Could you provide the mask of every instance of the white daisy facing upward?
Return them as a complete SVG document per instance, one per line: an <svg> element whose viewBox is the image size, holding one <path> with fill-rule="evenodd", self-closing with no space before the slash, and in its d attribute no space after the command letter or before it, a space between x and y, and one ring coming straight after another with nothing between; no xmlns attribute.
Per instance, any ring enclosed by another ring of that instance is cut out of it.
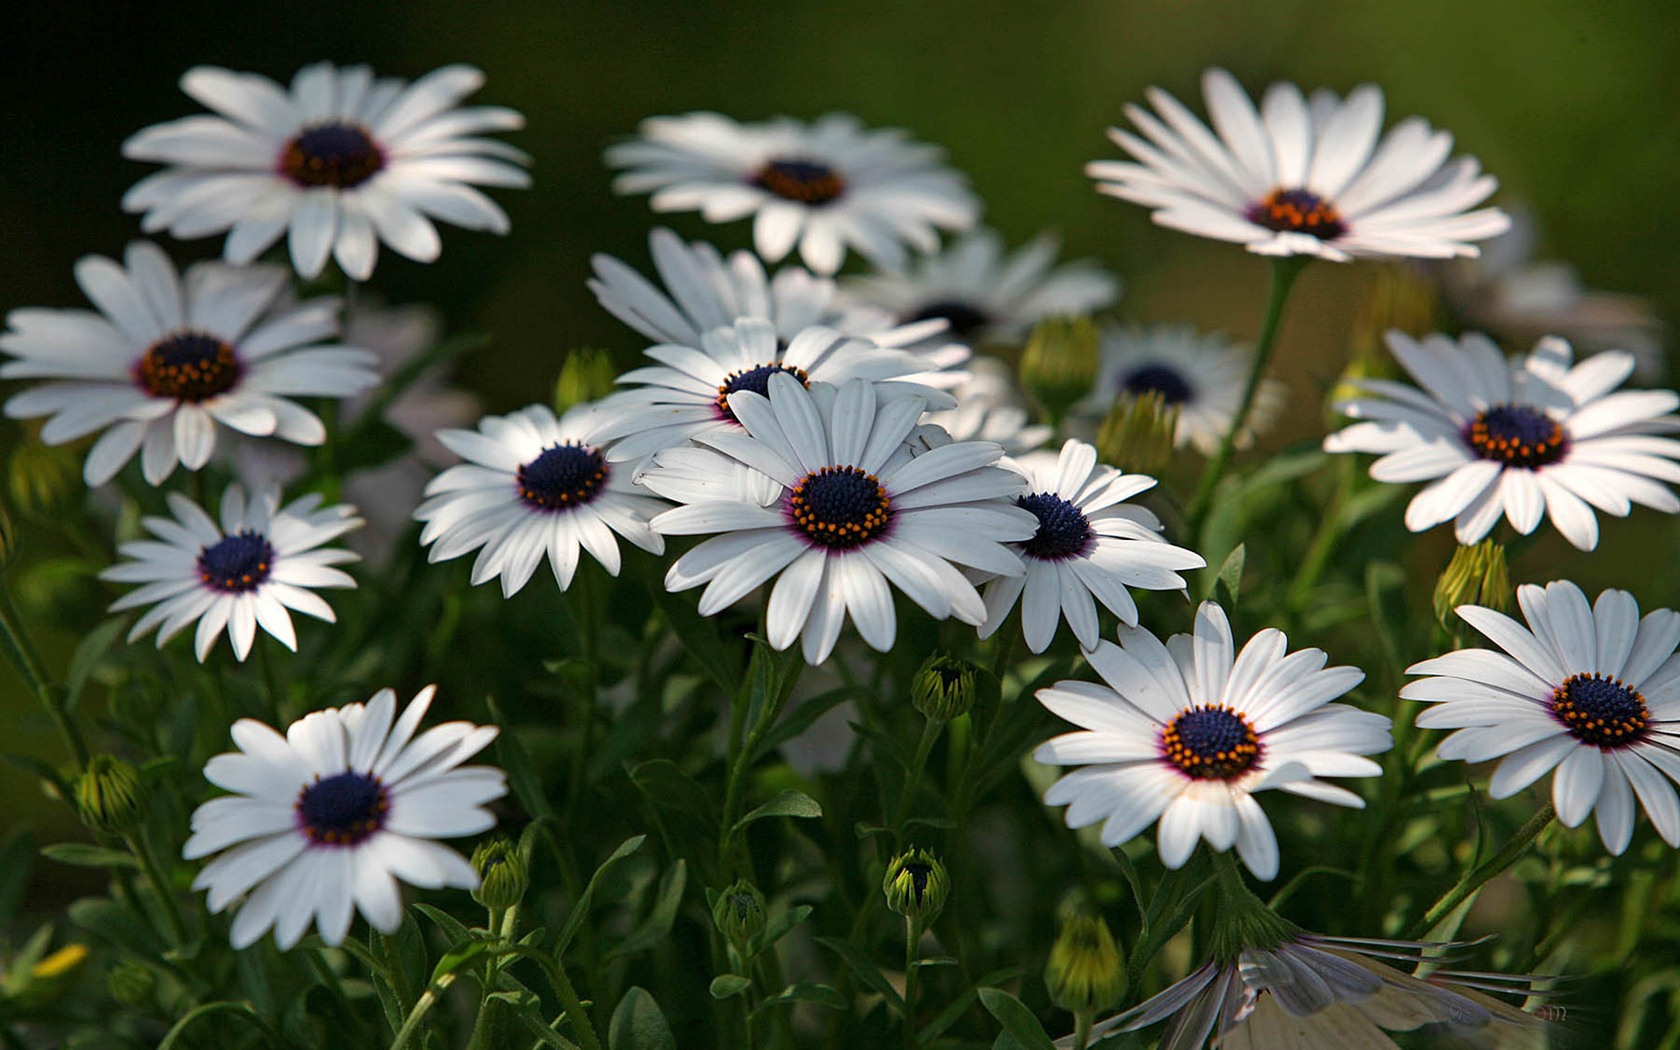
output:
<svg viewBox="0 0 1680 1050"><path fill-rule="evenodd" d="M635 460L716 431L740 431L728 398L738 390L764 393L772 375L785 374L804 384L822 382L837 385L858 377L884 384L889 394L918 395L942 409L954 406L954 398L929 386L926 360L912 353L884 347L825 327L805 328L784 343L773 324L764 318L741 318L732 326L708 330L697 345L663 344L648 348L644 354L659 364L631 370L617 380L630 388L600 401L597 439L611 444L607 454L611 461Z"/></svg>
<svg viewBox="0 0 1680 1050"><path fill-rule="evenodd" d="M419 542L431 546L427 560L434 563L479 550L470 578L474 587L500 575L503 597L511 597L525 585L546 555L560 590L569 589L583 549L615 577L622 561L616 535L655 555L663 551L663 538L649 529L648 518L666 505L634 486L628 467L609 463L597 438L594 405L577 405L557 419L547 406L533 405L505 416L485 416L474 430L443 430L436 435L444 446L467 461L444 471L426 486L427 498L414 513L425 524Z"/></svg>
<svg viewBox="0 0 1680 1050"><path fill-rule="evenodd" d="M1155 223L1206 237L1243 244L1252 252L1275 256L1310 255L1344 262L1355 256L1443 258L1478 254L1474 242L1499 235L1509 227L1509 218L1496 207L1467 211L1490 196L1498 185L1470 156L1447 161L1453 137L1417 117L1407 118L1381 136L1384 102L1380 88L1363 84L1343 99L1322 88L1307 99L1293 83L1273 83L1258 112L1237 81L1223 69L1209 69L1202 80L1213 131L1169 93L1153 87L1147 94L1157 113L1129 104L1125 113L1144 137L1113 127L1108 134L1134 161L1095 161L1085 168L1100 192L1149 207Z"/></svg>
<svg viewBox="0 0 1680 1050"><path fill-rule="evenodd" d="M937 620L954 617L976 626L985 620L985 603L958 566L1001 575L1022 573L1021 560L1003 544L1032 536L1037 518L1007 502L1023 487L1018 475L995 465L1004 452L993 443L961 441L913 457L907 440L924 407L921 397L884 397L869 380L853 379L840 388L816 383L808 389L788 374L771 375L765 395L741 389L727 399L743 430L713 430L697 437L704 449L675 449L659 455L639 480L650 489L686 503L654 518L651 527L665 535L713 535L673 563L665 581L673 592L706 585L698 607L702 615L713 615L776 576L766 607L769 642L784 650L800 637L806 662L826 662L848 614L866 643L878 651L890 650L896 635L894 586ZM756 477L777 493L767 504L748 490ZM726 486L725 482L742 465L746 477ZM718 490L708 498L695 490L708 483Z"/></svg>
<svg viewBox="0 0 1680 1050"><path fill-rule="evenodd" d="M496 825L485 804L506 794L505 775L494 767L461 765L495 739L497 729L456 720L415 735L435 693L429 685L397 717L393 690L383 689L368 702L315 712L292 724L284 736L262 722L241 718L230 731L238 751L216 755L205 764L205 779L233 794L207 800L195 810L183 856L189 861L217 854L198 874L192 888L207 891L209 912L218 914L243 899L231 926L230 941L235 950L250 946L271 928L281 951L293 947L313 922L325 943L338 946L347 937L354 910L384 934L394 933L403 919L399 881L426 888L476 889L479 876L466 858L436 840L478 834Z"/></svg>
<svg viewBox="0 0 1680 1050"><path fill-rule="evenodd" d="M44 443L61 444L103 430L84 463L84 478L91 487L104 484L139 452L146 481L156 486L180 464L193 471L205 466L216 448L218 425L246 434L318 446L327 436L321 420L290 397L348 398L377 382L372 353L328 342L339 332L339 299L320 298L293 305L279 304L288 283L285 269L268 266L235 267L213 262L195 264L181 277L162 250L144 241L128 246L124 266L101 256L85 256L74 269L77 282L99 311L22 309L10 311L0 348L15 359L0 365L0 379L51 379L6 401L5 413L12 418L52 417L41 429Z"/></svg>
<svg viewBox="0 0 1680 1050"><path fill-rule="evenodd" d="M1254 794L1272 788L1339 805L1362 808L1361 797L1317 777L1378 776L1381 766L1365 756L1391 748L1390 721L1384 716L1332 701L1363 681L1364 673L1355 667L1325 667L1326 653L1310 648L1286 655L1287 637L1273 628L1258 632L1237 652L1224 610L1210 600L1198 608L1193 635L1176 635L1164 644L1146 629L1120 626L1121 646L1105 641L1084 655L1105 685L1064 680L1036 695L1056 715L1084 728L1044 742L1033 755L1040 763L1082 767L1059 778L1044 795L1046 805L1067 805L1066 822L1072 829L1103 821L1102 844L1119 847L1158 819L1158 853L1168 869L1183 867L1202 837L1218 852L1233 848L1255 877L1268 881L1277 875L1279 859L1276 837Z"/></svg>
<svg viewBox="0 0 1680 1050"><path fill-rule="evenodd" d="M1416 717L1418 727L1455 730L1437 749L1442 759L1478 763L1501 759L1487 789L1493 798L1507 798L1552 771L1552 796L1559 822L1575 828L1594 812L1601 841L1616 856L1628 847L1639 808L1643 808L1666 843L1680 847L1680 802L1670 781L1680 782L1680 614L1663 608L1640 617L1636 600L1626 591L1606 589L1590 607L1583 591L1571 581L1555 581L1545 586L1523 585L1516 594L1528 627L1495 611L1476 606L1459 606L1458 615L1503 650L1464 649L1413 665L1406 673L1426 676L1404 686L1400 696L1436 705Z"/></svg>
<svg viewBox="0 0 1680 1050"><path fill-rule="evenodd" d="M938 247L937 229L965 229L974 223L980 206L960 175L942 165L938 148L913 142L899 129L868 129L850 115L830 114L808 124L785 117L746 125L716 113L700 112L679 116L650 118L640 123L640 138L609 147L604 157L610 166L624 170L613 182L616 193L650 193L654 211L699 211L708 222L727 222L753 215L756 251L767 262L778 262L797 246L806 265L824 276L837 271L850 247L879 267L901 270L907 259L906 244L926 253Z"/></svg>
<svg viewBox="0 0 1680 1050"><path fill-rule="evenodd" d="M322 61L299 70L287 90L264 76L205 66L191 68L181 79L182 91L217 113L187 117L146 128L123 144L125 157L170 165L133 186L122 200L125 211L144 214L143 228L189 240L228 231L223 253L230 262L249 262L285 234L294 268L307 279L319 275L330 255L352 280L366 280L373 271L379 243L419 263L436 260L442 247L433 219L469 229L506 233L510 222L501 208L473 185L523 187L529 184L523 152L482 134L522 128L524 118L509 108L458 105L484 81L483 73L464 64L441 68L413 82L375 76L367 66L336 67Z"/></svg>
<svg viewBox="0 0 1680 1050"><path fill-rule="evenodd" d="M972 343L996 342L1017 345L1024 342L1034 323L1047 316L1086 316L1111 306L1120 295L1120 280L1091 261L1079 261L1056 266L1059 245L1053 236L1040 235L1013 253L1007 253L1000 235L991 229L981 229L963 234L937 254L920 256L907 273L863 276L848 282L844 288L850 298L889 312L905 324L939 318L948 322L951 336Z"/></svg>
<svg viewBox="0 0 1680 1050"><path fill-rule="evenodd" d="M225 628L240 662L250 653L258 626L294 652L298 647L289 609L332 623L336 618L330 606L311 591L322 588L355 588L355 580L335 566L360 560L353 551L322 546L362 524L350 505L321 506L321 495L309 494L281 508L277 490L262 491L248 501L240 485L227 487L220 503L219 523L188 498L172 492L166 497L175 518L147 517L141 523L157 538L121 544L118 552L129 559L101 572L100 579L143 585L113 602L112 612L152 605L134 624L127 639L131 642L155 629L159 647L196 620L195 653L202 663Z"/></svg>
<svg viewBox="0 0 1680 1050"><path fill-rule="evenodd" d="M1680 396L1671 391L1619 391L1637 363L1631 354L1607 350L1575 365L1570 344L1553 336L1541 340L1526 358L1507 361L1490 339L1472 332L1456 342L1439 333L1419 342L1395 331L1386 340L1397 359L1422 389L1376 378L1352 381L1367 395L1337 404L1336 410L1360 421L1326 437L1326 451L1377 453L1369 473L1377 480L1396 483L1430 482L1407 506L1405 525L1415 533L1452 520L1459 543L1472 544L1487 535L1503 515L1519 533L1530 534L1545 516L1577 549L1594 550L1600 533L1594 510L1625 517L1635 503L1668 513L1680 512L1680 500L1663 483L1680 482L1680 441L1664 436L1680 428Z"/></svg>
<svg viewBox="0 0 1680 1050"><path fill-rule="evenodd" d="M1092 395L1079 406L1080 412L1101 418L1117 400L1129 400L1150 392L1159 395L1165 408L1180 410L1174 440L1177 447L1189 446L1209 457L1217 450L1238 409L1250 368L1251 352L1219 334L1203 334L1190 325L1170 324L1149 326L1131 325L1106 328L1101 335L1099 374ZM1264 430L1275 418L1285 400L1286 388L1274 379L1262 379L1237 448L1248 447L1257 431Z"/></svg>
<svg viewBox="0 0 1680 1050"><path fill-rule="evenodd" d="M1027 568L1024 576L1001 577L987 584L983 595L988 615L979 632L984 639L996 631L1020 601L1022 632L1032 652L1044 652L1064 618L1084 650L1099 645L1098 601L1128 626L1137 626L1138 610L1126 587L1156 590L1183 590L1188 586L1178 571L1206 567L1205 559L1190 550L1168 544L1160 535L1161 521L1146 508L1121 504L1125 500L1156 485L1156 479L1098 464L1094 446L1070 439L1057 454L1042 451L1009 462L1027 478L1027 492L1014 500L1016 505L1033 513L1039 522L1035 536L1014 546Z"/></svg>

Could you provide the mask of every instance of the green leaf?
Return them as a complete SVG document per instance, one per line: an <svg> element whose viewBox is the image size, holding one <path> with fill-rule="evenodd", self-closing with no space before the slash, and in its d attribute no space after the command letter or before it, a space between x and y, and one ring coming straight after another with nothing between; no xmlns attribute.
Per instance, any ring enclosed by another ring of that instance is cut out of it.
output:
<svg viewBox="0 0 1680 1050"><path fill-rule="evenodd" d="M686 861L678 859L673 867L667 870L661 877L654 905L645 921L605 956L609 960L631 955L653 948L668 938L681 904L687 881Z"/></svg>
<svg viewBox="0 0 1680 1050"><path fill-rule="evenodd" d="M609 1050L676 1050L676 1041L664 1016L653 996L640 986L633 986L625 994L616 1008L610 1021L607 1041Z"/></svg>
<svg viewBox="0 0 1680 1050"><path fill-rule="evenodd" d="M801 735L817 720L834 708L852 698L866 695L866 690L856 686L841 686L801 701L781 718L765 735L753 753L748 759L749 763L755 763L771 753L782 744Z"/></svg>
<svg viewBox="0 0 1680 1050"><path fill-rule="evenodd" d="M138 868L138 862L130 853L86 843L55 843L42 848L41 855L58 863L70 866L100 868L117 867Z"/></svg>
<svg viewBox="0 0 1680 1050"><path fill-rule="evenodd" d="M753 952L762 950L773 945L812 913L814 909L812 905L799 905L770 917L765 927L753 942Z"/></svg>
<svg viewBox="0 0 1680 1050"><path fill-rule="evenodd" d="M13 832L0 847L0 925L6 924L15 914L21 902L34 866L35 842L32 831L26 827Z"/></svg>
<svg viewBox="0 0 1680 1050"><path fill-rule="evenodd" d="M725 694L731 694L739 687L742 677L738 656L738 646L725 639L713 620L701 616L688 599L669 592L662 585L650 584L648 592L679 643Z"/></svg>
<svg viewBox="0 0 1680 1050"><path fill-rule="evenodd" d="M158 958L163 952L165 947L150 924L132 909L106 898L83 898L71 903L67 911L72 923L111 944L127 949L144 958Z"/></svg>
<svg viewBox="0 0 1680 1050"><path fill-rule="evenodd" d="M802 819L821 818L822 812L821 805L809 796L797 790L790 789L782 792L775 798L755 808L735 823L733 831L738 832L748 825L758 820L773 817L786 817Z"/></svg>
<svg viewBox="0 0 1680 1050"><path fill-rule="evenodd" d="M559 1050L579 1050L578 1046L555 1031L554 1027L564 1022L564 1016L556 1020L553 1025L545 1025L542 1020L531 1012L521 1012L516 1015L520 1022L525 1025L527 1031L543 1045Z"/></svg>
<svg viewBox="0 0 1680 1050"><path fill-rule="evenodd" d="M1009 1035L1026 1050L1054 1050L1054 1044L1032 1013L1012 994L997 988L982 988L977 992L982 1004L1002 1026Z"/></svg>
<svg viewBox="0 0 1680 1050"><path fill-rule="evenodd" d="M593 894L599 882L610 869L625 858L637 851L645 840L646 835L636 835L624 841L594 872L574 905L568 914L552 953L554 959L558 962L588 914Z"/></svg>
<svg viewBox="0 0 1680 1050"><path fill-rule="evenodd" d="M702 829L706 838L716 839L716 820L713 808L709 803L705 789L688 774L667 759L653 759L639 764L630 771L631 779L653 807L662 813L682 818L686 822L692 822L691 826Z"/></svg>
<svg viewBox="0 0 1680 1050"><path fill-rule="evenodd" d="M261 1030L271 1039L278 1038L271 1027L244 1002L230 1001L216 1001L198 1006L181 1017L168 1032L158 1046L158 1050L173 1050L188 1027L201 1018L217 1014L228 1014L242 1019ZM220 1037L225 1038L225 1029Z"/></svg>
<svg viewBox="0 0 1680 1050"><path fill-rule="evenodd" d="M52 788L57 797L67 802L73 798L73 793L68 783L53 766L34 756L18 753L0 753L0 760L36 777Z"/></svg>
<svg viewBox="0 0 1680 1050"><path fill-rule="evenodd" d="M102 622L83 638L72 656L66 678L66 709L71 712L75 711L87 682L101 660L128 624L126 617L117 617Z"/></svg>
<svg viewBox="0 0 1680 1050"><path fill-rule="evenodd" d="M443 955L433 969L430 983L435 985L456 973L493 946L487 941L474 940L466 943L457 945Z"/></svg>
<svg viewBox="0 0 1680 1050"><path fill-rule="evenodd" d="M474 939L475 935L469 928L449 914L431 905L421 902L416 902L413 907L432 920L437 926L451 945L458 945Z"/></svg>
<svg viewBox="0 0 1680 1050"><path fill-rule="evenodd" d="M858 948L848 941L831 937L818 937L817 943L836 953L847 965L864 985L883 996L896 1011L903 1012L903 999L874 963Z"/></svg>
<svg viewBox="0 0 1680 1050"><path fill-rule="evenodd" d="M714 999L723 1000L743 993L749 989L752 983L749 978L736 974L724 974L714 978L710 984L709 990L711 995Z"/></svg>
<svg viewBox="0 0 1680 1050"><path fill-rule="evenodd" d="M1403 663L1399 655L1405 651L1406 629L1409 621L1406 600L1407 575L1401 567L1389 562L1372 562L1367 565L1365 578L1366 596L1369 612L1388 666L1397 667Z"/></svg>
<svg viewBox="0 0 1680 1050"><path fill-rule="evenodd" d="M789 986L763 1002L753 1010L753 1017L771 1007L782 1004L807 1003L837 1011L844 1011L848 1009L848 1004L844 996L836 989L826 984L810 983L797 983Z"/></svg>
<svg viewBox="0 0 1680 1050"><path fill-rule="evenodd" d="M1246 544L1240 542L1226 558L1218 572L1215 583L1215 599L1219 600L1222 592L1226 601L1233 610L1238 603L1240 588L1246 560Z"/></svg>
<svg viewBox="0 0 1680 1050"><path fill-rule="evenodd" d="M538 818L556 816L535 770L529 754L494 697L488 697L487 702L492 720L500 729L496 744L501 762L516 797L527 812Z"/></svg>

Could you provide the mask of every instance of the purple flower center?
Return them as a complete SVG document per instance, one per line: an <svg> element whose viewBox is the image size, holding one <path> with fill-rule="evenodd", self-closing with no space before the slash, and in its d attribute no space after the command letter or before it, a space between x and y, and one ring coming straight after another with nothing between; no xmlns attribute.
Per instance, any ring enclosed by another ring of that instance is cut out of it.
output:
<svg viewBox="0 0 1680 1050"><path fill-rule="evenodd" d="M609 469L600 450L578 443L565 443L548 447L535 459L521 466L516 473L516 485L520 497L528 506L545 511L562 511L587 503L597 495L609 476Z"/></svg>
<svg viewBox="0 0 1680 1050"><path fill-rule="evenodd" d="M1610 750L1637 743L1645 738L1650 723L1649 710L1642 695L1613 676L1593 673L1573 675L1553 691L1552 706L1554 715L1575 738L1586 744Z"/></svg>
<svg viewBox="0 0 1680 1050"><path fill-rule="evenodd" d="M796 158L770 159L749 181L754 185L785 199L816 206L830 203L843 195L846 187L845 180L829 165L816 160Z"/></svg>
<svg viewBox="0 0 1680 1050"><path fill-rule="evenodd" d="M1303 233L1322 240L1332 240L1342 235L1347 229L1338 212L1328 201L1308 189L1276 189L1263 200L1248 207L1246 217L1252 222L1272 231Z"/></svg>
<svg viewBox="0 0 1680 1050"><path fill-rule="evenodd" d="M1483 411L1465 427L1463 438L1479 457L1509 466L1533 470L1559 461L1568 452L1568 435L1561 424L1533 406L1511 404L1491 407Z"/></svg>
<svg viewBox="0 0 1680 1050"><path fill-rule="evenodd" d="M809 387L809 376L804 370L783 364L765 364L730 374L718 388L715 404L721 418L731 422L738 422L728 403L728 396L737 391L746 390L768 397L768 385L771 377L778 373L788 374L805 386Z"/></svg>
<svg viewBox="0 0 1680 1050"><path fill-rule="evenodd" d="M196 403L218 396L234 387L242 375L243 369L232 347L215 336L197 330L187 330L167 335L147 349L134 366L136 381L152 396Z"/></svg>
<svg viewBox="0 0 1680 1050"><path fill-rule="evenodd" d="M329 123L305 129L287 143L281 153L278 164L279 173L301 186L349 189L364 183L385 166L385 156L366 130L358 125L347 123Z"/></svg>
<svg viewBox="0 0 1680 1050"><path fill-rule="evenodd" d="M1247 771L1258 759L1261 751L1258 735L1245 717L1222 705L1192 707L1179 715L1162 731L1161 746L1166 758L1183 773L1195 779L1231 779Z"/></svg>
<svg viewBox="0 0 1680 1050"><path fill-rule="evenodd" d="M366 773L347 771L316 780L300 791L295 806L301 828L313 843L323 845L346 846L359 844L382 827L390 807L389 793L378 778Z"/></svg>
<svg viewBox="0 0 1680 1050"><path fill-rule="evenodd" d="M1075 505L1054 493L1043 492L1017 497L1015 503L1020 507L1032 512L1038 519L1038 526L1034 535L1023 544L1024 554L1039 560L1060 560L1076 556L1085 551L1093 535L1088 519Z"/></svg>
<svg viewBox="0 0 1680 1050"><path fill-rule="evenodd" d="M201 581L211 589L237 594L254 590L269 578L274 560L274 549L266 537L251 530L225 536L214 544L202 548L197 559L197 568Z"/></svg>
<svg viewBox="0 0 1680 1050"><path fill-rule="evenodd" d="M1121 380L1121 388L1126 394L1135 397L1148 393L1157 393L1165 405L1174 405L1186 403L1191 399L1193 392L1190 385L1179 371L1162 364L1145 364L1126 373Z"/></svg>
<svg viewBox="0 0 1680 1050"><path fill-rule="evenodd" d="M954 299L944 299L925 304L905 320L906 324L941 318L947 322L950 334L959 338L969 338L978 334L989 322L989 317L982 309L970 303Z"/></svg>
<svg viewBox="0 0 1680 1050"><path fill-rule="evenodd" d="M797 528L812 542L819 546L839 550L851 550L882 535L890 524L892 511L890 499L876 478L859 468L851 466L830 466L809 474L796 485L788 497L788 510Z"/></svg>

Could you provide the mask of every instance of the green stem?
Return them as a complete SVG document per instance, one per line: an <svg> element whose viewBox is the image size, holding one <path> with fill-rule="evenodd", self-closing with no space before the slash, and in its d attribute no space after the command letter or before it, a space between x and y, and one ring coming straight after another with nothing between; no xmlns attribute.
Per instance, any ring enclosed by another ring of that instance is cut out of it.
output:
<svg viewBox="0 0 1680 1050"><path fill-rule="evenodd" d="M1528 820L1494 857L1469 872L1432 906L1410 935L1411 939L1420 939L1426 936L1437 924L1463 904L1483 886L1510 867L1527 852L1541 832L1551 824L1556 814L1553 804L1548 802Z"/></svg>
<svg viewBox="0 0 1680 1050"><path fill-rule="evenodd" d="M1350 457L1341 457L1335 490L1328 504L1321 512L1316 528L1291 585L1287 600L1287 608L1297 612L1304 608L1342 534L1342 517L1348 497L1351 493L1358 466Z"/></svg>
<svg viewBox="0 0 1680 1050"><path fill-rule="evenodd" d="M929 756L944 723L931 718L926 721L904 784L892 825L896 843L902 846L904 838L903 830L913 808L914 799Z"/></svg>
<svg viewBox="0 0 1680 1050"><path fill-rule="evenodd" d="M39 654L27 632L12 597L6 574L0 570L0 647L45 708L72 753L78 770L85 768L89 758L87 746L64 704L62 695L51 683Z"/></svg>
<svg viewBox="0 0 1680 1050"><path fill-rule="evenodd" d="M556 962L549 975L555 986L565 1013L585 1050L602 1050L602 1045L563 964Z"/></svg>
<svg viewBox="0 0 1680 1050"><path fill-rule="evenodd" d="M181 949L187 944L188 935L173 892L149 847L140 834L124 835L124 841L140 863L144 874L154 893L158 897L176 947Z"/></svg>
<svg viewBox="0 0 1680 1050"><path fill-rule="evenodd" d="M1268 299L1249 374L1239 406L1215 454L1206 465L1187 515L1189 537L1197 536L1217 485L1245 427L1259 387L1271 358L1285 305L1295 281L1310 260L1311 256L1287 256L1273 260Z"/></svg>
<svg viewBox="0 0 1680 1050"><path fill-rule="evenodd" d="M1073 1045L1075 1050L1085 1050L1089 1043L1090 1032L1094 1015L1091 1011L1080 1010L1075 1015L1076 1025Z"/></svg>
<svg viewBox="0 0 1680 1050"><path fill-rule="evenodd" d="M915 1021L918 992L918 968L916 964L921 931L920 921L906 916L905 921L905 982L903 1014L903 1050L917 1050L919 1042Z"/></svg>

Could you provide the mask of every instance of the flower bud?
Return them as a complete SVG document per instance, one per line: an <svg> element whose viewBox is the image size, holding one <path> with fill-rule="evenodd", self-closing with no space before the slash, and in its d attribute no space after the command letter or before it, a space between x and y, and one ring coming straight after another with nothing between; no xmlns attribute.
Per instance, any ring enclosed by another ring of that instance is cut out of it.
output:
<svg viewBox="0 0 1680 1050"><path fill-rule="evenodd" d="M1368 297L1357 312L1352 331L1352 355L1355 360L1365 359L1386 360L1387 354L1384 347L1385 333L1394 329L1419 339L1437 330L1437 299L1434 286L1413 268L1402 263L1377 268L1375 282Z"/></svg>
<svg viewBox="0 0 1680 1050"><path fill-rule="evenodd" d="M1088 317L1066 318L1051 317L1040 321L1034 329L1023 352L1019 372L1022 385L1038 403L1050 420L1059 422L1073 405L1091 392L1098 372L1099 357L1097 328Z"/></svg>
<svg viewBox="0 0 1680 1050"><path fill-rule="evenodd" d="M613 390L617 374L611 354L604 350L585 348L569 351L561 368L554 390L554 407L557 414L563 414L569 407L603 398Z"/></svg>
<svg viewBox="0 0 1680 1050"><path fill-rule="evenodd" d="M717 896L712 913L716 927L733 944L741 948L764 930L767 918L766 901L761 891L748 880L742 878Z"/></svg>
<svg viewBox="0 0 1680 1050"><path fill-rule="evenodd" d="M1046 983L1053 1001L1062 1008L1075 1013L1091 1013L1105 1009L1114 1004L1123 990L1124 972L1118 948L1107 925L1099 916L1075 915L1066 919L1051 952L1045 973Z"/></svg>
<svg viewBox="0 0 1680 1050"><path fill-rule="evenodd" d="M1100 426L1095 444L1103 461L1131 473L1158 475L1169 462L1175 448L1180 412L1180 405L1167 406L1160 391L1147 391L1138 397L1116 399Z"/></svg>
<svg viewBox="0 0 1680 1050"><path fill-rule="evenodd" d="M1433 595L1434 611L1441 624L1450 630L1454 629L1454 610L1458 605L1473 604L1504 612L1511 607L1512 588L1503 546L1485 539L1472 546L1459 546L1449 564L1439 577Z"/></svg>
<svg viewBox="0 0 1680 1050"><path fill-rule="evenodd" d="M112 997L120 1004L131 1007L143 1007L151 1002L156 985L156 978L150 968L135 961L124 961L111 968L106 977L107 987Z"/></svg>
<svg viewBox="0 0 1680 1050"><path fill-rule="evenodd" d="M501 911L517 906L523 898L528 887L527 865L517 846L504 839L497 838L481 843L475 850L471 861L480 878L480 884L472 893L473 898L483 906L494 911Z"/></svg>
<svg viewBox="0 0 1680 1050"><path fill-rule="evenodd" d="M972 707L975 696L975 669L973 663L936 652L925 661L914 677L911 688L911 700L916 709L932 721L947 722L960 717Z"/></svg>
<svg viewBox="0 0 1680 1050"><path fill-rule="evenodd" d="M111 755L97 755L90 760L86 768L74 785L75 804L80 818L91 830L108 834L123 835L134 829L140 821L142 788L138 773L132 765Z"/></svg>
<svg viewBox="0 0 1680 1050"><path fill-rule="evenodd" d="M945 867L939 859L926 850L915 848L898 855L887 867L882 886L889 908L907 918L925 923L932 921L941 911L949 892L949 882Z"/></svg>
<svg viewBox="0 0 1680 1050"><path fill-rule="evenodd" d="M69 446L49 446L40 442L36 433L17 443L7 462L7 489L10 500L21 514L51 514L81 482L81 472L76 453Z"/></svg>

